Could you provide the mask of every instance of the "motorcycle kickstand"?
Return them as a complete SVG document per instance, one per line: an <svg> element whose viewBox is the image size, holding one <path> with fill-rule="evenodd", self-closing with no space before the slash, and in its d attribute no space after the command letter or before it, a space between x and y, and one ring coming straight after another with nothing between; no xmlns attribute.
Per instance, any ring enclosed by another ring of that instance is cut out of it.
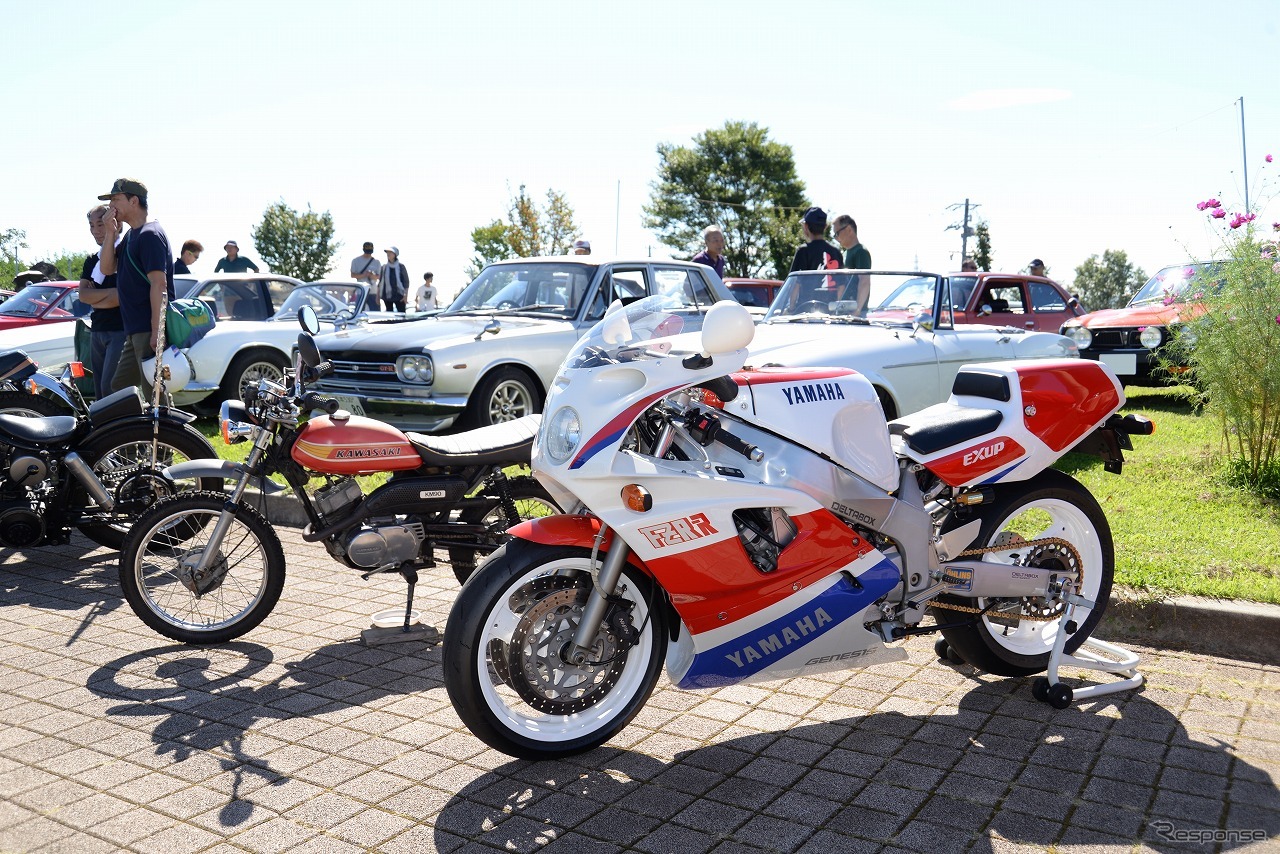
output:
<svg viewBox="0 0 1280 854"><path fill-rule="evenodd" d="M438 642L441 634L435 627L419 622L414 622L413 604L418 574L414 567L406 563L398 571L407 583L407 596L403 626L373 626L361 632L362 641L368 646L417 640L425 640L429 642ZM367 572L365 578L372 574Z"/></svg>

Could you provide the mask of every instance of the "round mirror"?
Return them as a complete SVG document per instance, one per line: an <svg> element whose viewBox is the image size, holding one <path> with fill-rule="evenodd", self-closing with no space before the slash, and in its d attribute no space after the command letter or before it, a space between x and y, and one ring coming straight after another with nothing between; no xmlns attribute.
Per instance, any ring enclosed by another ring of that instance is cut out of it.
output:
<svg viewBox="0 0 1280 854"><path fill-rule="evenodd" d="M305 305L299 310L298 317L300 325L309 333L313 335L318 333L320 329L319 319L313 307L309 305Z"/></svg>
<svg viewBox="0 0 1280 854"><path fill-rule="evenodd" d="M745 306L733 300L723 300L713 305L707 312L702 329L702 347L707 356L731 352L745 347L753 340L755 328L753 318Z"/></svg>
<svg viewBox="0 0 1280 854"><path fill-rule="evenodd" d="M299 335L297 341L297 350L304 364L309 367L313 368L320 363L322 359L313 337L309 334L305 332ZM313 311L312 315L313 321L315 316Z"/></svg>

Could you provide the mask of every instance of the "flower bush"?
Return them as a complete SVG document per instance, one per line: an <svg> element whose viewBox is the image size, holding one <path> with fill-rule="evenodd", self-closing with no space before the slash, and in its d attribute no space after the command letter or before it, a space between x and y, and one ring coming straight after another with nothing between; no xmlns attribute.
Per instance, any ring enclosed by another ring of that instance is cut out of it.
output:
<svg viewBox="0 0 1280 854"><path fill-rule="evenodd" d="M1194 395L1221 420L1228 453L1227 470L1230 481L1280 501L1280 260L1280 245L1260 236L1252 224L1256 214L1246 211L1232 214L1224 233L1219 284L1198 295L1209 310L1180 329L1173 342L1176 353L1189 365ZM1216 199L1196 204L1216 222L1228 216L1220 202Z"/></svg>

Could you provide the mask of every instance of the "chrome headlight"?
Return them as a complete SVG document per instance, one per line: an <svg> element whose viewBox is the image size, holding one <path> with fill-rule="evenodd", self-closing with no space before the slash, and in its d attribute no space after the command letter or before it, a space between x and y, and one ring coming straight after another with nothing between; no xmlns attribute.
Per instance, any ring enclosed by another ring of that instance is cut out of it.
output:
<svg viewBox="0 0 1280 854"><path fill-rule="evenodd" d="M1150 350L1153 350L1161 344L1163 339L1163 331L1161 327L1148 326L1142 329L1139 334L1139 341L1141 345Z"/></svg>
<svg viewBox="0 0 1280 854"><path fill-rule="evenodd" d="M1174 328L1170 327L1170 338L1176 338L1179 345L1185 348L1194 348L1198 339L1198 334L1193 326L1188 324Z"/></svg>
<svg viewBox="0 0 1280 854"><path fill-rule="evenodd" d="M396 364L396 371L398 378L407 383L424 384L432 384L434 377L434 371L432 359L426 355L406 355L398 357Z"/></svg>
<svg viewBox="0 0 1280 854"><path fill-rule="evenodd" d="M578 413L571 407L566 406L557 410L550 419L544 421L545 432L543 438L543 450L554 463L561 464L567 461L574 453L581 441L581 424Z"/></svg>
<svg viewBox="0 0 1280 854"><path fill-rule="evenodd" d="M1061 334L1069 338L1076 343L1081 350L1089 348L1092 342L1092 334L1088 328L1080 325L1064 325L1061 330Z"/></svg>

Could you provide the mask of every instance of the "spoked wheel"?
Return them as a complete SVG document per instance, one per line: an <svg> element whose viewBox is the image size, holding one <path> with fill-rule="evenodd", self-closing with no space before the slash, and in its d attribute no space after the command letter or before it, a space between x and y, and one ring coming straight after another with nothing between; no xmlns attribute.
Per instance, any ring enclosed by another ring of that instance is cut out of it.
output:
<svg viewBox="0 0 1280 854"><path fill-rule="evenodd" d="M1055 470L1046 470L1028 482L1013 484L998 492L994 502L979 508L982 524L978 537L970 547L1013 546L1008 550L982 554L981 560L1051 568L1080 574L1078 594L1097 604L1095 608L1076 607L1073 617L1079 628L1066 642L1065 651L1074 652L1090 635L1103 615L1112 586L1114 567L1113 539L1104 514L1090 492L1073 479ZM947 645L966 661L979 669L998 675L1023 676L1044 672L1048 665L1049 652L1062 625L1063 605L1037 598L998 600L976 624L941 630ZM1017 548L1018 543L1057 537L1070 543L1079 557L1079 565L1070 551L1054 544ZM943 596L937 602L981 609L991 604L990 600ZM946 607L932 609L939 622L953 622L964 615Z"/></svg>
<svg viewBox="0 0 1280 854"><path fill-rule="evenodd" d="M116 502L116 514L121 520L113 523L79 525L80 532L99 544L114 549L121 549L130 526L137 517L158 500L180 492L200 490L221 491L224 480L212 477L194 478L170 481L160 474L168 466L191 460L216 458L217 454L204 436L186 425L161 420L156 455L156 467L152 468L153 425L137 423L106 431L100 435L91 435L78 451Z"/></svg>
<svg viewBox="0 0 1280 854"><path fill-rule="evenodd" d="M125 542L120 561L120 581L127 603L146 624L164 636L190 644L220 643L241 636L258 625L271 612L281 593L285 575L285 557L278 537L264 517L251 506L239 505L207 567L199 568L227 499L224 494L197 492L170 497L156 504L136 521Z"/></svg>
<svg viewBox="0 0 1280 854"><path fill-rule="evenodd" d="M51 398L20 391L6 390L0 392L0 414L24 416L29 417L46 417L71 415L71 411Z"/></svg>
<svg viewBox="0 0 1280 854"><path fill-rule="evenodd" d="M476 737L503 753L529 759L547 759L587 751L607 741L630 721L649 697L663 666L667 636L665 612L659 604L650 611L651 581L632 565L626 565L616 591L622 604L611 605L586 664L571 664L565 655L591 591L590 551L576 548L550 548L515 540L501 548L465 585L450 613L443 649L446 687L456 712ZM638 635L631 644L625 636L633 631Z"/></svg>
<svg viewBox="0 0 1280 854"><path fill-rule="evenodd" d="M558 514L562 511L543 487L530 477L509 479L507 486L517 513L516 519L509 519L502 502L497 496L487 497L484 502L464 509L460 515L461 521L476 524L484 524L489 530L488 536L493 548L505 541L507 529L522 521ZM456 577L460 584L465 582L475 570L477 562L477 551L467 548L455 547L449 549L450 561Z"/></svg>

